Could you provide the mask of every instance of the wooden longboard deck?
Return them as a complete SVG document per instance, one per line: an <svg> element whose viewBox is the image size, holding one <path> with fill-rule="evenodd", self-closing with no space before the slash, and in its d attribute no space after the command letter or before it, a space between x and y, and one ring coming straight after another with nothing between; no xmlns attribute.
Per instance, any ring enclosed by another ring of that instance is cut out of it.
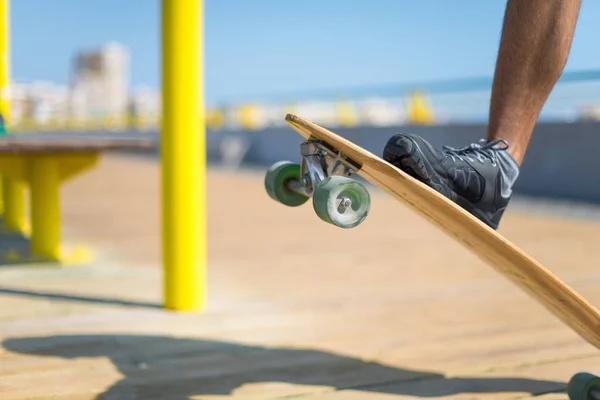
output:
<svg viewBox="0 0 600 400"><path fill-rule="evenodd" d="M286 121L291 127L306 139L312 138L323 141L332 146L361 166L357 173L373 184L379 187L414 209L485 261L535 299L592 345L600 350L600 311L538 262L494 230L441 194L375 155L342 137L318 125L293 114L286 114Z"/></svg>

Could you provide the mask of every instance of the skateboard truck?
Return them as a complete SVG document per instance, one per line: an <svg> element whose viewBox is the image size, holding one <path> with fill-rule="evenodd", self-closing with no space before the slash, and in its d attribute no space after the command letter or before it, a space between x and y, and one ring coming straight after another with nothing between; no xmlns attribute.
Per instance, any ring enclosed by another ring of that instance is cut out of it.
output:
<svg viewBox="0 0 600 400"><path fill-rule="evenodd" d="M370 197L369 193L363 184L349 177L361 167L336 149L321 141L310 138L300 144L301 164L296 164L289 161L281 161L274 164L269 168L265 177L265 185L267 192L272 199L285 205L293 207L304 204L308 199L312 198L314 211L322 220L342 228L352 228L363 222L370 209Z"/></svg>
<svg viewBox="0 0 600 400"><path fill-rule="evenodd" d="M312 197L313 190L314 186L329 176L342 176L349 177L358 169L353 163L339 152L320 141L316 140L307 140L302 143L300 147L302 158L301 165L301 178L298 180L293 179L288 182L288 186L291 190L296 191L308 197Z"/></svg>

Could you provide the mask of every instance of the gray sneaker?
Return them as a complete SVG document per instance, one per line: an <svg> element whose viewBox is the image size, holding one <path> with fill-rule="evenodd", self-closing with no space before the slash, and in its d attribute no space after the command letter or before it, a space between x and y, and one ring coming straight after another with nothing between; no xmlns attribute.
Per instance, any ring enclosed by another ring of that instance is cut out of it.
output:
<svg viewBox="0 0 600 400"><path fill-rule="evenodd" d="M383 151L383 159L436 190L456 203L494 229L498 228L499 223L512 195L512 187L519 174L519 166L507 150L509 146L505 140L489 141L483 139L464 148L453 148L445 145L441 151L433 148L431 144L419 136L410 134L397 134L389 139Z"/></svg>

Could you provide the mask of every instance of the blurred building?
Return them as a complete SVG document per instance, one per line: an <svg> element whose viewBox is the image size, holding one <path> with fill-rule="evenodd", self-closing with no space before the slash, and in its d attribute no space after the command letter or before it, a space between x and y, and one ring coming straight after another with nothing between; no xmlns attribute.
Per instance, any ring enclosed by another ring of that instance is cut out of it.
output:
<svg viewBox="0 0 600 400"><path fill-rule="evenodd" d="M52 82L40 81L27 82L15 81L11 84L12 100L12 123L21 126L52 126L76 123L76 125L88 124L92 121L96 124L100 123L107 127L121 128L127 121L127 114L130 108L129 71L129 54L126 48L118 43L109 43L97 49L80 51L74 56L69 85L63 85ZM150 100L141 101L140 108L156 109L154 98ZM150 98L152 94L144 94L142 98Z"/></svg>
<svg viewBox="0 0 600 400"><path fill-rule="evenodd" d="M358 102L357 108L359 111L359 115L358 119L361 125L368 126L387 126L400 125L406 122L406 108L405 101L402 97L385 99L376 97L370 97Z"/></svg>
<svg viewBox="0 0 600 400"><path fill-rule="evenodd" d="M82 51L75 55L71 80L71 112L75 118L83 119L124 118L128 110L129 96L129 54L126 48L118 43L110 43L98 49Z"/></svg>
<svg viewBox="0 0 600 400"><path fill-rule="evenodd" d="M20 128L37 130L46 127L53 129L155 129L161 121L161 89L145 86L130 88L130 53L121 43L111 42L94 49L85 49L76 53L72 60L69 83L65 84L43 81L24 82L16 81L11 84L12 102L12 122L16 130ZM407 124L432 124L436 124L486 122L488 117L490 94L489 88L482 87L468 90L445 91L415 97L410 92L384 96L374 93L370 96L309 99L290 98L285 101L251 101L242 104L222 103L205 109L206 123L210 129L258 131L269 127L285 126L285 113L292 112L331 128L366 126L395 126ZM561 121L600 120L600 80L587 80L557 84L541 114L540 120L548 118Z"/></svg>
<svg viewBox="0 0 600 400"><path fill-rule="evenodd" d="M68 119L70 97L69 90L67 86L45 81L36 81L34 82L14 82L11 87L12 95L12 118L14 123L30 123L47 124Z"/></svg>
<svg viewBox="0 0 600 400"><path fill-rule="evenodd" d="M587 104L579 107L578 112L578 119L585 121L600 121L600 104Z"/></svg>
<svg viewBox="0 0 600 400"><path fill-rule="evenodd" d="M146 86L141 86L134 89L131 94L128 108L128 112L131 124L140 129L146 129L157 126L159 124L161 111L161 93L152 87Z"/></svg>

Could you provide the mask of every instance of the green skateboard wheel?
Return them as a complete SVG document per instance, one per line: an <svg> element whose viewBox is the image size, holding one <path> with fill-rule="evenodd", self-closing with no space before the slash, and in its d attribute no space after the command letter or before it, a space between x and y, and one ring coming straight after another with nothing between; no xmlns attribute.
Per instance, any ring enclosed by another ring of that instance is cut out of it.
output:
<svg viewBox="0 0 600 400"><path fill-rule="evenodd" d="M288 188L287 184L291 179L298 180L301 178L301 166L288 161L279 161L271 166L267 171L265 177L265 187L268 194L272 199L287 206L294 207L302 205L309 199L308 197L293 191Z"/></svg>
<svg viewBox="0 0 600 400"><path fill-rule="evenodd" d="M368 214L370 209L370 195L364 185L356 181L346 177L340 176L330 176L317 184L314 190L313 197L313 207L317 215L324 221L342 228L351 228L355 227L364 221Z"/></svg>
<svg viewBox="0 0 600 400"><path fill-rule="evenodd" d="M570 400L600 400L600 378L592 374L583 372L574 375L570 380L568 384L568 395Z"/></svg>

